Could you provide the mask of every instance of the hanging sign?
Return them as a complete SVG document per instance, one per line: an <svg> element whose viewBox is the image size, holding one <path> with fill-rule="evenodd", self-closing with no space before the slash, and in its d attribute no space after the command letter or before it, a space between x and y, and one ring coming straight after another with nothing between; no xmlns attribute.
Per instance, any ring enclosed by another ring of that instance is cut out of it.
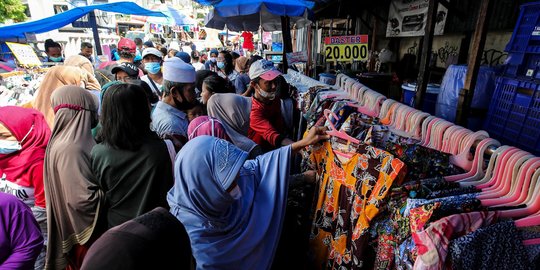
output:
<svg viewBox="0 0 540 270"><path fill-rule="evenodd" d="M303 63L307 62L308 58L307 53L307 51L299 51L301 52L286 53L288 64Z"/></svg>
<svg viewBox="0 0 540 270"><path fill-rule="evenodd" d="M35 52L31 46L26 44L22 44L9 42L6 42L6 44L10 49L20 65L25 66L38 66L42 65L42 64Z"/></svg>
<svg viewBox="0 0 540 270"><path fill-rule="evenodd" d="M427 13L429 5L429 0L393 0L390 5L390 7L386 35L388 37L403 37L424 36L425 32L425 28L427 21ZM448 11L449 10L440 4L438 5L434 35L442 35L444 32L444 27Z"/></svg>
<svg viewBox="0 0 540 270"><path fill-rule="evenodd" d="M325 48L324 53L326 61L366 61L368 58L368 35L358 35L354 36L344 36L326 37L324 40Z"/></svg>

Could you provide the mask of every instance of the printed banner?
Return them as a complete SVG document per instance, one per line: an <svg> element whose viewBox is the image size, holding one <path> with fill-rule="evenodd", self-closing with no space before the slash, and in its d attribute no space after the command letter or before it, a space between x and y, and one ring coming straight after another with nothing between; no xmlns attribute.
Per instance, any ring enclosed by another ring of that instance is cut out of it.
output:
<svg viewBox="0 0 540 270"><path fill-rule="evenodd" d="M389 20L387 26L386 37L404 37L423 36L425 33L425 28L427 21L427 13L429 4L429 0L393 0L390 5L389 16ZM434 35L442 35L444 32L444 28L448 11L443 5L439 4L436 19Z"/></svg>
<svg viewBox="0 0 540 270"><path fill-rule="evenodd" d="M324 40L325 48L324 53L326 61L339 61L343 62L354 61L366 61L368 58L368 35L357 35L355 36L348 36L326 37Z"/></svg>
<svg viewBox="0 0 540 270"><path fill-rule="evenodd" d="M287 53L287 58L288 64L302 63L306 63L308 59L307 51L301 51L299 52Z"/></svg>

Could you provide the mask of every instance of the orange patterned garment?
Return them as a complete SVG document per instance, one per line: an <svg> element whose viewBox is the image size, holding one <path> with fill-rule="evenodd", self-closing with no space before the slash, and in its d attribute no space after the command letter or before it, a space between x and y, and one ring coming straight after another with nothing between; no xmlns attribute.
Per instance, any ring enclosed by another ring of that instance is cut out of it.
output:
<svg viewBox="0 0 540 270"><path fill-rule="evenodd" d="M361 145L356 148L356 152L344 162L340 161L336 153L337 149L351 151L336 143L328 141L313 147L310 154L310 166L317 171L321 178L318 185L318 195L310 240L310 250L312 254L313 268L318 269L357 269L362 268L363 262L362 258L367 238L367 231L373 218L378 214L380 206L394 182L401 182L406 170L404 163L387 152L367 145Z"/></svg>

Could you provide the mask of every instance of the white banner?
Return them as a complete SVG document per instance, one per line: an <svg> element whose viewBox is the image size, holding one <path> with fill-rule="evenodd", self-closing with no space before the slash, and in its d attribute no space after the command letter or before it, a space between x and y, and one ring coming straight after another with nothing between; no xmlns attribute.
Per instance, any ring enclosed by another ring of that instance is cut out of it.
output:
<svg viewBox="0 0 540 270"><path fill-rule="evenodd" d="M389 20L387 26L386 37L404 37L423 36L425 33L425 28L427 21L427 13L429 4L429 0L393 0L390 5L389 16ZM434 35L442 35L444 32L444 28L448 10L443 5L439 4L437 14Z"/></svg>

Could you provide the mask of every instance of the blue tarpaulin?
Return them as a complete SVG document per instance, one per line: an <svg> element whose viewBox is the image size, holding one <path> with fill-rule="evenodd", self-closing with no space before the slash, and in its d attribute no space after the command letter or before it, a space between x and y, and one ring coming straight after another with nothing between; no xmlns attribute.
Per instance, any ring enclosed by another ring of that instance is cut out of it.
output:
<svg viewBox="0 0 540 270"><path fill-rule="evenodd" d="M162 13L145 9L132 2L118 2L112 3L86 6L82 7L77 7L50 17L39 20L26 22L0 27L0 38L10 38L25 37L25 33L42 33L57 29L69 24L83 17L90 12L94 10L99 10L109 12L146 16L166 17L166 15Z"/></svg>
<svg viewBox="0 0 540 270"><path fill-rule="evenodd" d="M214 5L214 9L223 17L227 17L245 15L259 13L264 6L268 12L274 15L281 16L300 17L304 16L305 12L312 9L314 5L314 2L301 0L290 0L286 1L278 0L224 0Z"/></svg>

